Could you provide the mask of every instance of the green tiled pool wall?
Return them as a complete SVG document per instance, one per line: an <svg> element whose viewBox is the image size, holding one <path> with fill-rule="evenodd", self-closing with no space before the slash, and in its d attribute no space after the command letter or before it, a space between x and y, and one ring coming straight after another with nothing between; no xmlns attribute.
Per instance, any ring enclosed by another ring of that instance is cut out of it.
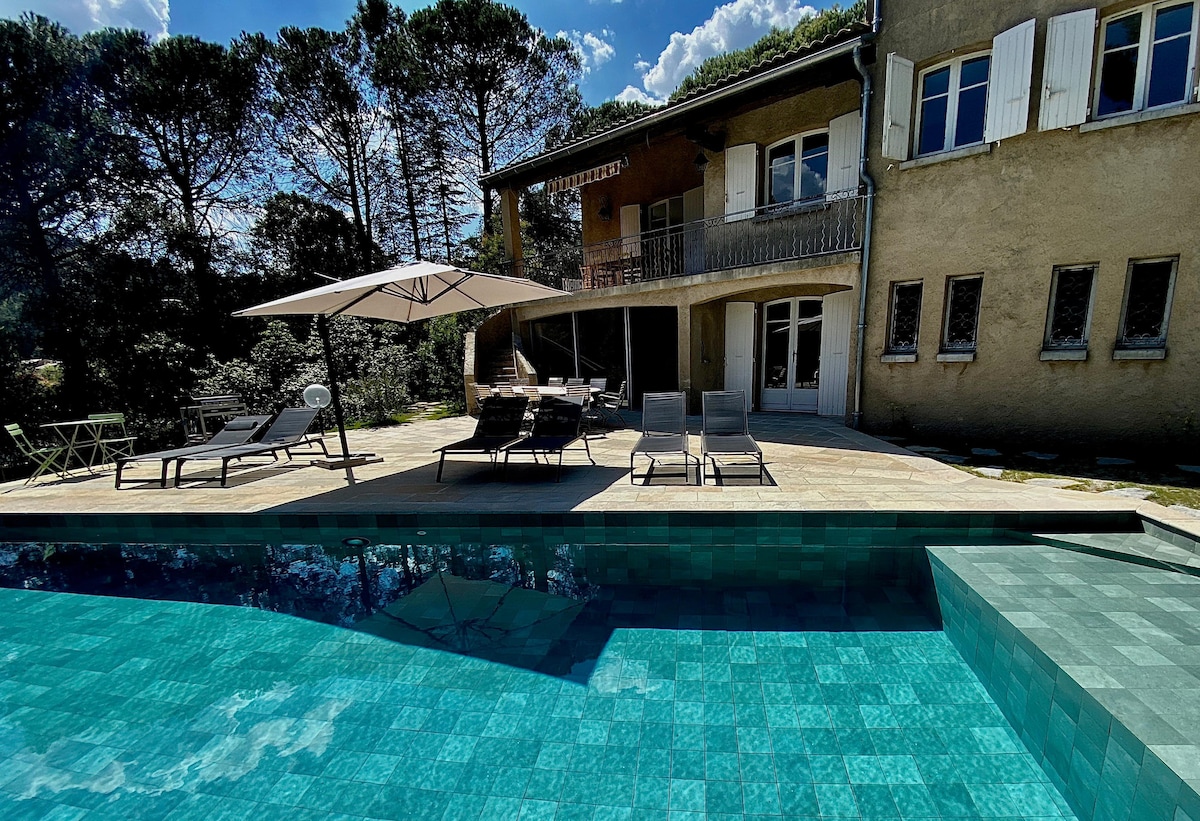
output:
<svg viewBox="0 0 1200 821"><path fill-rule="evenodd" d="M969 543L1001 537L1009 530L1032 532L1078 532L1127 531L1141 529L1141 520L1131 512L1094 513L1032 512L960 513L837 511L700 512L587 512L554 514L434 513L408 514L300 514L270 513L230 514L0 514L0 541L184 543L188 544L271 543L335 543L348 536L364 536L377 543L438 544L488 543L758 545L913 545Z"/></svg>
<svg viewBox="0 0 1200 821"><path fill-rule="evenodd" d="M1200 820L1200 798L1167 765L1044 652L930 551L930 563L946 636L971 667L1021 739L1081 821L1144 821L1151 819Z"/></svg>

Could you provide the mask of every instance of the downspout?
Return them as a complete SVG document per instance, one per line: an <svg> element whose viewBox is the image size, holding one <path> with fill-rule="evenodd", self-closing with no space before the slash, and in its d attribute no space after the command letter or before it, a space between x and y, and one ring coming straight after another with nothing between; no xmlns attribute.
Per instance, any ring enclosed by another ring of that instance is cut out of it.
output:
<svg viewBox="0 0 1200 821"><path fill-rule="evenodd" d="M872 92L872 78L862 61L861 53L862 45L857 45L853 51L854 63L862 78L861 106L861 124L859 177L865 187L866 195L863 242L861 252L861 269L857 326L855 385L851 428L860 429L862 413L862 386L864 366L866 313L875 190L875 183L867 169L867 156L869 121L869 109ZM873 2L871 40L877 35L879 22L879 0Z"/></svg>

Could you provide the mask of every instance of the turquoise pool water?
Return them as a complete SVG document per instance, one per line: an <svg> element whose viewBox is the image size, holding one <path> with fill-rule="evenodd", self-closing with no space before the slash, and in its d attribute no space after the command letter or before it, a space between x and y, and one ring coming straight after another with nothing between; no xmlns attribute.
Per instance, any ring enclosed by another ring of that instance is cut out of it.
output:
<svg viewBox="0 0 1200 821"><path fill-rule="evenodd" d="M696 577L696 565L647 551L535 552L538 566L529 568L504 549L479 547L452 560L432 555L399 594L338 626L267 609L12 589L0 590L0 818L381 818L394 819L1069 818L1071 812L927 610L926 567L896 555L860 575L852 554L829 550L805 555L819 564L793 578L730 578Z"/></svg>

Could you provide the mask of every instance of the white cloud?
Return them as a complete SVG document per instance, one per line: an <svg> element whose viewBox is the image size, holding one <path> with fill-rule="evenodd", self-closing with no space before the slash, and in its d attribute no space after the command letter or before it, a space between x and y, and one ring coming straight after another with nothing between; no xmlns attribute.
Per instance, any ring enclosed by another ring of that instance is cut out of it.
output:
<svg viewBox="0 0 1200 821"><path fill-rule="evenodd" d="M633 85L629 85L614 97L615 100L623 102L639 102L655 106L664 104L666 102L665 98L657 98L650 95Z"/></svg>
<svg viewBox="0 0 1200 821"><path fill-rule="evenodd" d="M16 18L25 11L32 11L59 22L76 34L107 27L143 29L154 38L167 36L170 20L170 0L0 0L0 17Z"/></svg>
<svg viewBox="0 0 1200 821"><path fill-rule="evenodd" d="M647 70L651 68L652 64L644 59L638 59L634 64L634 69L644 74Z"/></svg>
<svg viewBox="0 0 1200 821"><path fill-rule="evenodd" d="M577 30L568 31L559 31L556 36L570 41L579 57L585 74L587 74L608 62L615 56L617 50L605 38L612 38L613 33L610 29L604 28L597 34L590 32L581 33Z"/></svg>
<svg viewBox="0 0 1200 821"><path fill-rule="evenodd" d="M634 64L642 74L644 88L653 97L662 99L669 95L687 75L709 57L748 46L765 34L773 27L793 28L800 20L815 13L815 9L796 0L733 0L716 8L708 19L689 33L675 32L653 66L643 69L640 64Z"/></svg>

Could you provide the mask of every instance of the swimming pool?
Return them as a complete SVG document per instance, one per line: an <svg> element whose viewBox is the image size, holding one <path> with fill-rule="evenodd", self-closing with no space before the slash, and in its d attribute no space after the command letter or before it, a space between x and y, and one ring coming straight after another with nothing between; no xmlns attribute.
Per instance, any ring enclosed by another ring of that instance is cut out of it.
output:
<svg viewBox="0 0 1200 821"><path fill-rule="evenodd" d="M3 817L574 818L602 819L1074 817L966 662L942 632L924 547L848 537L835 544L623 544L569 543L321 545L8 544L0 550L0 578L13 589L0 590L6 620L0 638L0 811Z"/></svg>

